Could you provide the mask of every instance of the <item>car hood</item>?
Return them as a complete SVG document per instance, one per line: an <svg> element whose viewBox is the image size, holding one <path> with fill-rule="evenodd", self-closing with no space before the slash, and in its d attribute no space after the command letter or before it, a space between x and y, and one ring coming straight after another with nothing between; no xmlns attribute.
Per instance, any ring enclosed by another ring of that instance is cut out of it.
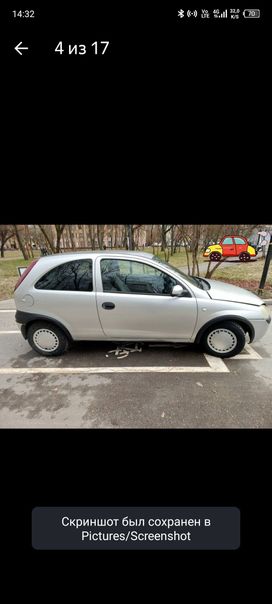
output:
<svg viewBox="0 0 272 604"><path fill-rule="evenodd" d="M229 284L220 281L205 279L209 284L210 288L207 292L212 299L219 300L223 300L260 306L264 302L258 296L242 288Z"/></svg>

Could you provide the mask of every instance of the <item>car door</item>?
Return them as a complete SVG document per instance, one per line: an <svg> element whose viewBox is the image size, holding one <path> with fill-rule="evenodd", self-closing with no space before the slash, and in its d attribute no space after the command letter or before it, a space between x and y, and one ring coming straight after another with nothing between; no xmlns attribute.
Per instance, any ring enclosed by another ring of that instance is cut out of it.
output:
<svg viewBox="0 0 272 604"><path fill-rule="evenodd" d="M71 261L61 262L42 275L34 284L30 291L33 301L32 311L44 316L58 321L66 327L74 339L82 340L97 339L104 339L104 336L97 313L96 298L93 283L93 263L92 259L86 258L80 258Z"/></svg>
<svg viewBox="0 0 272 604"><path fill-rule="evenodd" d="M236 250L236 255L238 256L243 252L247 252L247 249L248 245L245 240L241 237L235 237L234 239Z"/></svg>
<svg viewBox="0 0 272 604"><path fill-rule="evenodd" d="M234 242L233 237L226 237L221 241L221 245L223 249L223 256L234 256L236 255L236 251Z"/></svg>
<svg viewBox="0 0 272 604"><path fill-rule="evenodd" d="M186 288L184 297L176 297L171 295L172 287L179 282L165 272L157 268L154 264L139 260L107 257L97 259L96 275L97 279L97 308L102 327L106 337L117 340L178 340L189 341L193 333L197 317L197 305L195 296Z"/></svg>

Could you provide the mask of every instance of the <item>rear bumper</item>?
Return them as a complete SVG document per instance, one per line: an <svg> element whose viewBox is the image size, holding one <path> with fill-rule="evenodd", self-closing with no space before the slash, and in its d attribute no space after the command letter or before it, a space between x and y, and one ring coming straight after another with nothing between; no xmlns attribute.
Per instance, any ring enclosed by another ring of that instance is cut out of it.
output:
<svg viewBox="0 0 272 604"><path fill-rule="evenodd" d="M24 324L22 325L21 326L21 332L25 340L26 338L27 340L27 332L26 325Z"/></svg>
<svg viewBox="0 0 272 604"><path fill-rule="evenodd" d="M23 311L17 310L15 314L15 321L18 323L23 324L27 324L33 317L35 318L36 316L39 317L39 315L37 315Z"/></svg>
<svg viewBox="0 0 272 604"><path fill-rule="evenodd" d="M18 309L15 314L15 318L16 322L20 324L20 326L21 332L25 340L26 338L27 340L27 323L31 320L31 316L30 313L26 313L22 311L18 311Z"/></svg>

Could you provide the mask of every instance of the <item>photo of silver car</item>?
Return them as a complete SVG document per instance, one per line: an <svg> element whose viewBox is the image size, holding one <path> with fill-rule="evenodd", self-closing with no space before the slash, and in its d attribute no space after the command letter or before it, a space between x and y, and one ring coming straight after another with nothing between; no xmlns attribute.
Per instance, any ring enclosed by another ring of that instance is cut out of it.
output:
<svg viewBox="0 0 272 604"><path fill-rule="evenodd" d="M256 295L244 289L219 281L189 276L150 253L117 250L58 254L42 257L32 262L20 277L15 287L14 296L16 308L16 320L21 326L22 334L34 350L44 356L57 356L63 354L74 341L102 341L159 342L199 344L208 354L224 358L234 356L242 352L248 337L250 342L258 340L264 336L271 320L266 304Z"/></svg>

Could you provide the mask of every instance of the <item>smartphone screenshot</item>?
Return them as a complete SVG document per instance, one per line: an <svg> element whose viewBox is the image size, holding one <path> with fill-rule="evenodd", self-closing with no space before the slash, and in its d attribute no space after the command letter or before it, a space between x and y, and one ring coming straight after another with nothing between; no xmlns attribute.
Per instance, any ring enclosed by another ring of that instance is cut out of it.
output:
<svg viewBox="0 0 272 604"><path fill-rule="evenodd" d="M52 580L66 583L93 570L93 576L116 578L116 569L135 569L141 578L152 580L149 570L154 563L162 580L173 569L178 587L180 577L198 576L207 582L211 573L232 591L235 584L256 586L269 561L265 552L269 536L266 515L270 500L272 306L272 216L266 188L268 68L267 8L262 5L230 7L182 5L175 2L101 2L5 5L2 9L4 58L3 165L4 186L1 207L0 244L0 407L3 518L7 518L4 544L7 573L15 569L19 581L30 582L25 573L27 568L48 588Z"/></svg>

